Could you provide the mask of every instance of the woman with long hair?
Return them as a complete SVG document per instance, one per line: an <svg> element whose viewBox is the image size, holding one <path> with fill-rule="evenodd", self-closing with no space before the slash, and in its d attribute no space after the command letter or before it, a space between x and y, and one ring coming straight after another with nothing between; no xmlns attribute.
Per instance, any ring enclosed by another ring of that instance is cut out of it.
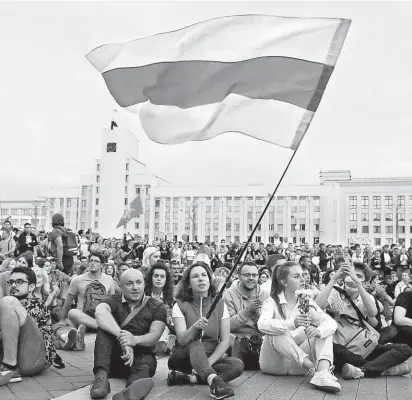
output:
<svg viewBox="0 0 412 400"><path fill-rule="evenodd" d="M167 311L167 325L162 334L156 347L156 353L170 353L175 343L176 336L170 333L173 329L172 324L172 309L174 300L173 299L173 279L170 270L164 262L160 261L155 263L147 273L145 285L145 294L165 304Z"/></svg>
<svg viewBox="0 0 412 400"><path fill-rule="evenodd" d="M337 328L337 323L318 306L309 296L299 293L304 287L305 280L301 266L295 262L286 262L277 266L272 275L271 296L264 302L258 324L258 329L265 334L262 345L260 356L260 366L263 373L274 375L303 375L310 371L315 373L310 382L316 388L329 392L336 393L340 391L341 387L331 372L333 368L333 335Z"/></svg>
<svg viewBox="0 0 412 400"><path fill-rule="evenodd" d="M144 250L142 260L142 264L140 268L141 271L145 277L151 268L155 263L157 263L160 258L160 251L158 247L153 246L149 246Z"/></svg>
<svg viewBox="0 0 412 400"><path fill-rule="evenodd" d="M169 370L168 385L194 382L198 380L208 383L212 397L221 399L235 395L233 389L226 383L240 376L244 369L243 362L237 358L225 357L230 341L230 316L224 302L221 298L208 321L205 317L216 295L216 289L211 283L213 278L208 264L201 262L194 262L186 271L177 289L176 296L177 302L174 306L172 315L179 345L172 353L168 361ZM199 340L196 335L199 330L203 331ZM195 375L190 376L194 370Z"/></svg>
<svg viewBox="0 0 412 400"><path fill-rule="evenodd" d="M8 271L12 271L16 265L16 261L12 258L6 258L2 263L0 267L0 273L2 273Z"/></svg>

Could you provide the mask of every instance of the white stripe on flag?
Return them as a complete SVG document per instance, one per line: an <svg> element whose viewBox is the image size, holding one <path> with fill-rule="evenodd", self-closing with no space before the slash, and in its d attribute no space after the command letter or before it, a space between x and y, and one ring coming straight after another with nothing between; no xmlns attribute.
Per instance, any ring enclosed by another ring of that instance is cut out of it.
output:
<svg viewBox="0 0 412 400"><path fill-rule="evenodd" d="M87 57L92 64L102 73L117 68L140 66L164 62L199 60L233 62L261 57L278 56L296 58L331 65L335 65L337 57L351 21L331 18L294 18L263 15L242 15L222 17L195 24L172 32L168 32L124 43L104 45L90 52ZM335 50L330 51L331 41L338 29L344 30L338 39L342 40Z"/></svg>
<svg viewBox="0 0 412 400"><path fill-rule="evenodd" d="M282 147L291 148L299 144L311 121L314 113L290 104L273 100L259 100L251 99L231 93L223 102L184 109L174 106L164 106L154 105L148 102L141 106L133 106L126 108L130 111L139 113L143 128L151 140L163 144L178 144L190 141L197 141L210 139L226 132L239 132L267 142L274 143Z"/></svg>

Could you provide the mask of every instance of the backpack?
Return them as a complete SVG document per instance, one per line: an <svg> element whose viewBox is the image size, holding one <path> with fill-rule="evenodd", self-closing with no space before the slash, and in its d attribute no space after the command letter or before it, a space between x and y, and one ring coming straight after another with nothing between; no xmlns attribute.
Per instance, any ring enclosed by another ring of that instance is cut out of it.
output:
<svg viewBox="0 0 412 400"><path fill-rule="evenodd" d="M75 234L73 232L67 231L64 228L60 227L55 228L58 229L64 234L62 234L63 250L63 256L72 257L77 255L79 246L77 242Z"/></svg>
<svg viewBox="0 0 412 400"><path fill-rule="evenodd" d="M105 287L100 281L96 280L90 283L86 288L85 293L85 298L83 310L84 313L94 318L95 312L97 306L101 301L107 297L107 293Z"/></svg>

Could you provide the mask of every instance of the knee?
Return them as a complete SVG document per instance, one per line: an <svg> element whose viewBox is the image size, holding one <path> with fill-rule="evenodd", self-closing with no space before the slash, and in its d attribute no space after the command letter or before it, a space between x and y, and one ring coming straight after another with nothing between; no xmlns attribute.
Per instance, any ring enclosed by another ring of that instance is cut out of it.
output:
<svg viewBox="0 0 412 400"><path fill-rule="evenodd" d="M408 358L412 357L412 348L407 344L400 344L398 349L401 354Z"/></svg>
<svg viewBox="0 0 412 400"><path fill-rule="evenodd" d="M13 308L14 308L20 304L19 300L16 297L12 296L4 296L0 301L0 309Z"/></svg>
<svg viewBox="0 0 412 400"><path fill-rule="evenodd" d="M243 373L244 369L244 364L242 360L236 358L234 359L233 360L233 365L234 373L236 376L240 376Z"/></svg>

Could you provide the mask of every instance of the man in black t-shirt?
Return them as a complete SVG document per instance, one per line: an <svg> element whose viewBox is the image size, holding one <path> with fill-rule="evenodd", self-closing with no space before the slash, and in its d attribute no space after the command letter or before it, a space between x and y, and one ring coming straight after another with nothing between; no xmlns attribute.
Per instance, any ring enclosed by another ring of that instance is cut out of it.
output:
<svg viewBox="0 0 412 400"><path fill-rule="evenodd" d="M399 343L403 343L409 345L412 349L412 292L410 288L406 288L405 291L399 294L396 300L393 315L393 325L396 325L399 331L397 336L395 337L394 342Z"/></svg>
<svg viewBox="0 0 412 400"><path fill-rule="evenodd" d="M92 399L103 399L110 391L109 377L127 378L126 389L113 396L113 400L141 400L150 392L154 384L153 377L156 370L157 362L153 352L153 348L159 340L165 328L167 319L167 312L164 304L144 295L144 277L139 270L129 269L120 276L120 284L123 293L109 296L96 307L95 319L99 327L96 338L94 356L94 371L95 378L90 393ZM128 316L136 308L141 309L124 327L120 327Z"/></svg>

